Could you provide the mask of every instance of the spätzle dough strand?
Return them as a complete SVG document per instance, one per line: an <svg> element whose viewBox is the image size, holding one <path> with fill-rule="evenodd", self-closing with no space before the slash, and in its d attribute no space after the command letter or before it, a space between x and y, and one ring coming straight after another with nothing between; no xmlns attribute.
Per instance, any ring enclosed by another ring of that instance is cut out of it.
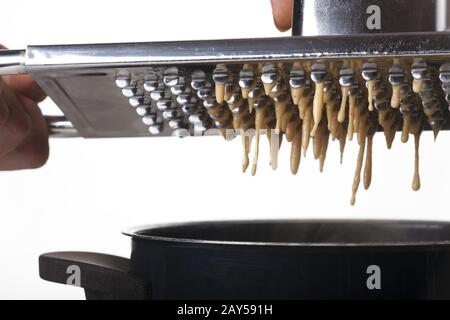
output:
<svg viewBox="0 0 450 320"><path fill-rule="evenodd" d="M367 138L367 144L366 157L364 173L364 187L366 191L370 188L372 180L372 168L373 148L373 142L374 134L370 134Z"/></svg>
<svg viewBox="0 0 450 320"><path fill-rule="evenodd" d="M408 115L404 115L403 117L403 121L402 134L401 139L402 143L406 143L409 141L410 127L410 118Z"/></svg>
<svg viewBox="0 0 450 320"><path fill-rule="evenodd" d="M347 136L344 130L343 130L340 137L339 136L340 152L340 164L343 164L344 154L346 145L347 137Z"/></svg>
<svg viewBox="0 0 450 320"><path fill-rule="evenodd" d="M324 132L322 136L322 145L320 155L320 159L319 157L320 163L320 172L323 172L326 159L327 152L329 143L330 133L326 128L325 128Z"/></svg>
<svg viewBox="0 0 450 320"><path fill-rule="evenodd" d="M415 142L415 157L414 172L414 176L412 186L412 190L416 191L420 190L421 186L420 171L419 165L420 155L419 156L420 148L420 142L421 132L417 132L419 133L414 134Z"/></svg>
<svg viewBox="0 0 450 320"><path fill-rule="evenodd" d="M280 141L281 133L280 133L276 130L271 129L267 129L269 139L270 143L270 149L271 159L270 163L273 170L276 170L278 166L278 158L280 147Z"/></svg>
<svg viewBox="0 0 450 320"><path fill-rule="evenodd" d="M376 84L376 80L369 80L368 82L367 80L368 97L368 101L369 105L368 106L369 111L374 111L374 107L373 102L375 95L376 97L376 92L375 88Z"/></svg>
<svg viewBox="0 0 450 320"><path fill-rule="evenodd" d="M369 113L365 110L362 108L361 107L361 112L359 129L357 135L358 144L361 145L365 140L368 134L369 128Z"/></svg>
<svg viewBox="0 0 450 320"><path fill-rule="evenodd" d="M292 142L295 137L296 133L296 130L299 124L299 121L295 119L290 122L289 123L287 127L286 134L286 138L288 142Z"/></svg>
<svg viewBox="0 0 450 320"><path fill-rule="evenodd" d="M286 114L287 104L288 103L279 103L281 104L276 104L275 110L276 116L276 128L278 135L282 130L282 119L285 114Z"/></svg>
<svg viewBox="0 0 450 320"><path fill-rule="evenodd" d="M236 116L233 116L233 126L234 130L239 130L239 129L241 126L241 118Z"/></svg>
<svg viewBox="0 0 450 320"><path fill-rule="evenodd" d="M256 143L255 148L253 161L252 168L252 175L255 176L257 171L257 165L259 156L259 152L260 134L260 130L256 130Z"/></svg>
<svg viewBox="0 0 450 320"><path fill-rule="evenodd" d="M272 82L274 83L264 83L263 85L265 94L268 96L269 96L272 90L277 84L277 82Z"/></svg>
<svg viewBox="0 0 450 320"><path fill-rule="evenodd" d="M386 129L387 124L386 119L390 112L390 110L379 110L378 113L378 120L379 124L384 128L382 129Z"/></svg>
<svg viewBox="0 0 450 320"><path fill-rule="evenodd" d="M395 115L393 115L391 119L389 121L387 131L385 134L386 134L386 138L387 146L388 150L391 150L394 141L397 133L397 129Z"/></svg>
<svg viewBox="0 0 450 320"><path fill-rule="evenodd" d="M241 127L242 115L234 115L233 118L233 127L236 131L237 130Z"/></svg>
<svg viewBox="0 0 450 320"><path fill-rule="evenodd" d="M291 120L294 115L294 108L291 108L290 110L283 114L281 122L281 128L282 132L286 132L287 128L287 126ZM298 115L297 117L299 118Z"/></svg>
<svg viewBox="0 0 450 320"><path fill-rule="evenodd" d="M249 155L250 147L250 137L247 136L244 130L240 130L243 148L243 158L242 169L243 173L245 173L250 163Z"/></svg>
<svg viewBox="0 0 450 320"><path fill-rule="evenodd" d="M324 132L323 128L324 128L323 122L322 121L319 125L317 132L316 130L316 134L313 138L313 148L314 158L315 160L319 160L323 145L323 138Z"/></svg>
<svg viewBox="0 0 450 320"><path fill-rule="evenodd" d="M299 88L291 88L291 92L293 104L298 106L301 98L304 94L305 88L303 87Z"/></svg>
<svg viewBox="0 0 450 320"><path fill-rule="evenodd" d="M215 88L216 100L218 104L222 104L224 102L225 90L225 84L223 83L216 83Z"/></svg>
<svg viewBox="0 0 450 320"><path fill-rule="evenodd" d="M360 106L355 107L354 118L354 122L353 120L354 126L354 132L357 133L360 131L361 118L361 114L364 112L364 108L362 105L358 105Z"/></svg>
<svg viewBox="0 0 450 320"><path fill-rule="evenodd" d="M422 80L424 79L414 79L413 82L413 92L416 93L420 93L422 90L424 81Z"/></svg>
<svg viewBox="0 0 450 320"><path fill-rule="evenodd" d="M353 136L355 131L355 122L356 102L356 95L352 95L349 99L349 114L348 133L348 138L351 142L353 140Z"/></svg>
<svg viewBox="0 0 450 320"><path fill-rule="evenodd" d="M342 128L343 124L338 121L337 117L338 111L336 110L336 106L337 102L334 98L333 100L329 101L326 106L327 112L328 125L327 127L330 132L333 139L334 140L338 138L340 133L340 129Z"/></svg>
<svg viewBox="0 0 450 320"><path fill-rule="evenodd" d="M433 133L434 142L436 142L440 132L440 130L436 129L435 130L434 128Z"/></svg>
<svg viewBox="0 0 450 320"><path fill-rule="evenodd" d="M396 86L392 86L392 90L391 105L392 108L397 109L400 107L400 101L401 99L400 94L401 90L401 86L397 85Z"/></svg>
<svg viewBox="0 0 450 320"><path fill-rule="evenodd" d="M345 120L346 116L347 104L348 96L350 88L348 87L341 87L342 93L342 100L341 104L340 109L337 120L341 123L343 123Z"/></svg>
<svg viewBox="0 0 450 320"><path fill-rule="evenodd" d="M252 176L256 175L259 155L259 148L261 131L264 127L265 126L265 122L266 110L265 109L261 109L256 111L255 127L256 127L256 141L254 155L252 167Z"/></svg>
<svg viewBox="0 0 450 320"><path fill-rule="evenodd" d="M310 94L308 94L301 97L298 107L299 109L299 114L301 119L304 120L308 108L311 108L311 102L312 98Z"/></svg>
<svg viewBox="0 0 450 320"><path fill-rule="evenodd" d="M276 168L277 164L276 162L274 166L274 161L271 160L274 158L273 152L274 154L273 149L275 146L273 140L274 131L270 129L267 129L266 131L266 135L268 139L269 143L270 151L270 165L274 171L275 169L273 168ZM277 157L276 159L275 163L276 161L277 163Z"/></svg>
<svg viewBox="0 0 450 320"><path fill-rule="evenodd" d="M324 107L324 82L320 82L316 84L316 88L313 103L313 113L314 125L311 134L312 137L314 137L317 131L322 118Z"/></svg>
<svg viewBox="0 0 450 320"><path fill-rule="evenodd" d="M354 180L352 188L351 206L352 205L353 207L356 203L356 195L359 188L361 177L361 173L363 165L365 149L365 138L363 144L360 145L357 163Z"/></svg>
<svg viewBox="0 0 450 320"><path fill-rule="evenodd" d="M300 125L296 128L296 134L292 143L291 156L291 172L295 175L297 174L299 169L301 160L302 141L302 129Z"/></svg>
<svg viewBox="0 0 450 320"><path fill-rule="evenodd" d="M312 112L311 108L310 108L306 110L305 117L302 126L302 144L304 156L306 156L307 151L310 143L311 133L312 123L313 121L312 116Z"/></svg>

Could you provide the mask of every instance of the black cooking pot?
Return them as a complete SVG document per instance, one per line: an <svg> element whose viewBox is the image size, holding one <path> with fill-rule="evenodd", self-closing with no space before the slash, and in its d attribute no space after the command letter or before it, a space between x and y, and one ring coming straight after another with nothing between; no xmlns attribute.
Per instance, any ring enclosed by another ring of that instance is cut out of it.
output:
<svg viewBox="0 0 450 320"><path fill-rule="evenodd" d="M40 275L43 279L60 283L78 285L85 289L87 299L306 299L450 299L450 224L436 222L348 221L253 221L249 222L224 222L198 223L141 228L124 233L132 237L132 251L130 259L94 253L55 253L45 254L40 257Z"/></svg>

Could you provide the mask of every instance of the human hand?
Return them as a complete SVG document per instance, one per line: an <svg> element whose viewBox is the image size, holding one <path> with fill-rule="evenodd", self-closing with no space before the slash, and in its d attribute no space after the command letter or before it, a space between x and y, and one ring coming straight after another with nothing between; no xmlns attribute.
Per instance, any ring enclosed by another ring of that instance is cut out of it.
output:
<svg viewBox="0 0 450 320"><path fill-rule="evenodd" d="M273 15L275 24L280 31L286 31L290 29L292 24L292 0L271 0L272 8Z"/></svg>
<svg viewBox="0 0 450 320"><path fill-rule="evenodd" d="M12 76L0 77L0 171L38 168L44 165L47 161L49 153L48 135L47 124L37 104L45 98L45 94L33 80L30 76Z"/></svg>

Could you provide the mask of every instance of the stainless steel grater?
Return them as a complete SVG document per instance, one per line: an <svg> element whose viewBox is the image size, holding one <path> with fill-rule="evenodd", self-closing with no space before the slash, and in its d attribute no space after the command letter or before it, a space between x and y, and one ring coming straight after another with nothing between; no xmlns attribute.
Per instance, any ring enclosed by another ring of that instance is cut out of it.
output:
<svg viewBox="0 0 450 320"><path fill-rule="evenodd" d="M294 0L293 37L281 38L174 42L32 46L22 50L0 50L0 75L19 74L30 74L61 109L66 117L48 117L51 131L54 135L65 136L78 135L87 138L157 136L201 136L235 129L232 117L244 113L251 129L252 118L250 98L264 98L264 85L268 83L284 83L288 91L299 89L314 90L314 84L325 82L324 90L335 90L336 99L343 100L339 87L348 87L365 99L367 84L374 80L379 87L378 94L371 97L376 108L383 108L395 87L412 86L414 81L420 81L420 88L403 97L402 104L427 115L426 129L449 129L450 74L450 33L446 32L448 22L449 0ZM295 101L287 92L274 100L287 99L290 106ZM222 97L217 96L217 88L223 88ZM398 109L399 114L410 110Z"/></svg>

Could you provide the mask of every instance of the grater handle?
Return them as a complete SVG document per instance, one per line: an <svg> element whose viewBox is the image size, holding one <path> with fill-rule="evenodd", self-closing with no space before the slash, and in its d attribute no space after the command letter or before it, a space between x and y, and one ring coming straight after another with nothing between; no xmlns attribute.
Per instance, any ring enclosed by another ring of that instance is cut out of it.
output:
<svg viewBox="0 0 450 320"><path fill-rule="evenodd" d="M70 121L64 116L45 116L48 126L49 136L52 138L75 138L80 136L78 132Z"/></svg>
<svg viewBox="0 0 450 320"><path fill-rule="evenodd" d="M25 60L26 62L26 50L0 50L0 76L7 75L12 75L25 74L27 73Z"/></svg>
<svg viewBox="0 0 450 320"><path fill-rule="evenodd" d="M25 74L27 73L25 61L26 50L0 50L0 76L9 75L14 75ZM70 121L69 121L63 116L45 116L46 121L48 125L49 135L53 138L62 138L79 137L79 134Z"/></svg>

